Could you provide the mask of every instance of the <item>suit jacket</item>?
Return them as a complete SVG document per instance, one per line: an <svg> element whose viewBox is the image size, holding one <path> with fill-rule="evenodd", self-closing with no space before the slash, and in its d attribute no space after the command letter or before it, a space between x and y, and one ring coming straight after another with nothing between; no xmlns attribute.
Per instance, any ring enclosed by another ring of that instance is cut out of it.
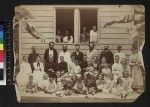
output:
<svg viewBox="0 0 150 107"><path fill-rule="evenodd" d="M46 49L44 56L45 64L48 63L49 63L49 49L50 48ZM56 63L58 59L57 53L56 49L53 49L53 62Z"/></svg>
<svg viewBox="0 0 150 107"><path fill-rule="evenodd" d="M75 52L73 52L71 56L75 56L75 59L79 61L80 62L84 61L83 60L83 54L80 50L77 56L76 50Z"/></svg>
<svg viewBox="0 0 150 107"><path fill-rule="evenodd" d="M105 57L106 58L106 62L111 65L114 63L114 57L113 53L109 50L106 52L107 51L102 51L100 55L100 64L101 62L102 57Z"/></svg>

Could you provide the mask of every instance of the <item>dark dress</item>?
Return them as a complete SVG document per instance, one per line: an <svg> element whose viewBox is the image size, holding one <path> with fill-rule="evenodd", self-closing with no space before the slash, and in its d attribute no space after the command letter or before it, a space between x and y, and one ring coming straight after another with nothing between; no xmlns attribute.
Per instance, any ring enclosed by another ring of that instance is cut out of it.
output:
<svg viewBox="0 0 150 107"><path fill-rule="evenodd" d="M79 65L81 68L81 74L83 77L83 75L86 71L86 69L88 65L87 61L83 61L79 63Z"/></svg>
<svg viewBox="0 0 150 107"><path fill-rule="evenodd" d="M112 65L114 62L114 57L113 53L109 50L107 51L102 51L100 55L100 64L103 56L104 57L106 58L106 63L110 64L112 67Z"/></svg>
<svg viewBox="0 0 150 107"><path fill-rule="evenodd" d="M33 63L36 62L36 58L40 55L37 53L30 53L28 58L28 62L31 66L32 73L34 70Z"/></svg>
<svg viewBox="0 0 150 107"><path fill-rule="evenodd" d="M59 71L62 75L62 71L64 71L64 73L68 72L68 66L67 62L63 61L65 62L60 62L57 67L57 71Z"/></svg>

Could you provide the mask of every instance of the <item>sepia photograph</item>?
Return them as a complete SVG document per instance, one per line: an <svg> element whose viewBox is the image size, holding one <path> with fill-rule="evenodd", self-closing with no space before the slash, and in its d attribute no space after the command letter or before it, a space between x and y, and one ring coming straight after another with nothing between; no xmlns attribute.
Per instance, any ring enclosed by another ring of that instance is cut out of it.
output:
<svg viewBox="0 0 150 107"><path fill-rule="evenodd" d="M13 79L15 82L15 86L17 101L21 103L123 103L134 102L145 90L145 71L142 53L142 51L145 41L145 8L141 5L20 5L15 7L15 14L13 20L13 39L14 61L14 72Z"/></svg>

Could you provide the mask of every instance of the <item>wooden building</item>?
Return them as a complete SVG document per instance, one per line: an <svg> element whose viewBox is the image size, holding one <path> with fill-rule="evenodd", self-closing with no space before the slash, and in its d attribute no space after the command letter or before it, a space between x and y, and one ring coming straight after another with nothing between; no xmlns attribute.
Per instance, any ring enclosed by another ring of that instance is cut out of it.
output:
<svg viewBox="0 0 150 107"><path fill-rule="evenodd" d="M27 21L30 23L34 26L42 33L45 38L45 42L41 42L41 39L36 39L31 36L25 29L25 27L24 22L21 22L19 28L19 61L21 61L23 55L28 55L31 51L31 47L36 45L37 49L37 53L38 51L42 58L45 51L49 46L48 43L52 41L55 42L56 32L58 26L61 25L66 26L71 29L72 33L73 36L74 34L74 43L70 44L68 44L68 48L71 53L75 48L74 44L79 43L81 46L81 50L85 53L88 49L88 45L85 43L80 43L80 33L83 26L89 26L88 30L89 28L90 30L91 26L96 25L98 30L98 43L96 43L96 47L95 47L99 52L99 53L103 50L103 46L104 44L108 44L110 45L110 49L114 52L116 52L116 49L117 45L121 45L123 49L123 51L129 54L132 42L130 39L131 36L129 34L127 30L133 26L133 22L129 23L125 23L115 24L111 26L104 28L102 28L103 25L108 22L116 18L124 16L124 15L133 14L133 7L129 5L121 5L123 6L115 5L23 5L26 9L30 11L34 18ZM58 51L58 54L62 49L62 43L55 43L55 47Z"/></svg>

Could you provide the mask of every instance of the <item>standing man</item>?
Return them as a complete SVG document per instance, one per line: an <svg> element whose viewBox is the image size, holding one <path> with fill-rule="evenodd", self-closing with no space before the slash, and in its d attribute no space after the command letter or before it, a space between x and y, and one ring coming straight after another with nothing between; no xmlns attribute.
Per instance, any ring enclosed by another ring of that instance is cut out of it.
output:
<svg viewBox="0 0 150 107"><path fill-rule="evenodd" d="M95 42L93 43L98 42L98 36L96 28L96 26L93 26L92 30L90 32L90 42Z"/></svg>
<svg viewBox="0 0 150 107"><path fill-rule="evenodd" d="M122 52L122 46L118 45L120 46L117 46L117 51L114 56L114 59L116 55L118 55L120 59L119 58L119 62L121 62L123 58L124 60L126 57L124 52Z"/></svg>
<svg viewBox="0 0 150 107"><path fill-rule="evenodd" d="M112 66L112 65L114 62L114 58L113 54L109 49L109 45L107 44L104 45L104 50L101 52L100 57L100 63L102 59L102 57L105 57L106 58L106 62Z"/></svg>
<svg viewBox="0 0 150 107"><path fill-rule="evenodd" d="M28 63L30 64L32 72L34 71L33 63L36 62L36 58L40 55L36 52L36 46L33 46L31 47L32 53L30 53L28 59Z"/></svg>
<svg viewBox="0 0 150 107"><path fill-rule="evenodd" d="M78 60L79 62L79 63L83 61L83 54L80 50L80 45L78 44L75 45L76 51L71 54L71 56L75 56L75 60Z"/></svg>
<svg viewBox="0 0 150 107"><path fill-rule="evenodd" d="M55 72L56 70L57 62L58 58L57 57L57 52L55 48L54 50L54 42L50 42L49 44L49 48L47 49L46 50L44 54L45 66L45 72L46 72L50 75L48 76L52 76L49 74L55 74L51 72Z"/></svg>
<svg viewBox="0 0 150 107"><path fill-rule="evenodd" d="M63 43L62 48L63 51L59 53L59 55L58 64L60 61L60 57L63 56L64 57L64 61L68 63L68 65L71 61L71 55L68 51L67 46L68 45L64 44Z"/></svg>
<svg viewBox="0 0 150 107"><path fill-rule="evenodd" d="M95 44L91 42L90 44L89 42L89 51L88 49L86 56L87 54L87 61L89 61L93 59L95 55L96 57L97 55L97 51L98 50L94 49Z"/></svg>

